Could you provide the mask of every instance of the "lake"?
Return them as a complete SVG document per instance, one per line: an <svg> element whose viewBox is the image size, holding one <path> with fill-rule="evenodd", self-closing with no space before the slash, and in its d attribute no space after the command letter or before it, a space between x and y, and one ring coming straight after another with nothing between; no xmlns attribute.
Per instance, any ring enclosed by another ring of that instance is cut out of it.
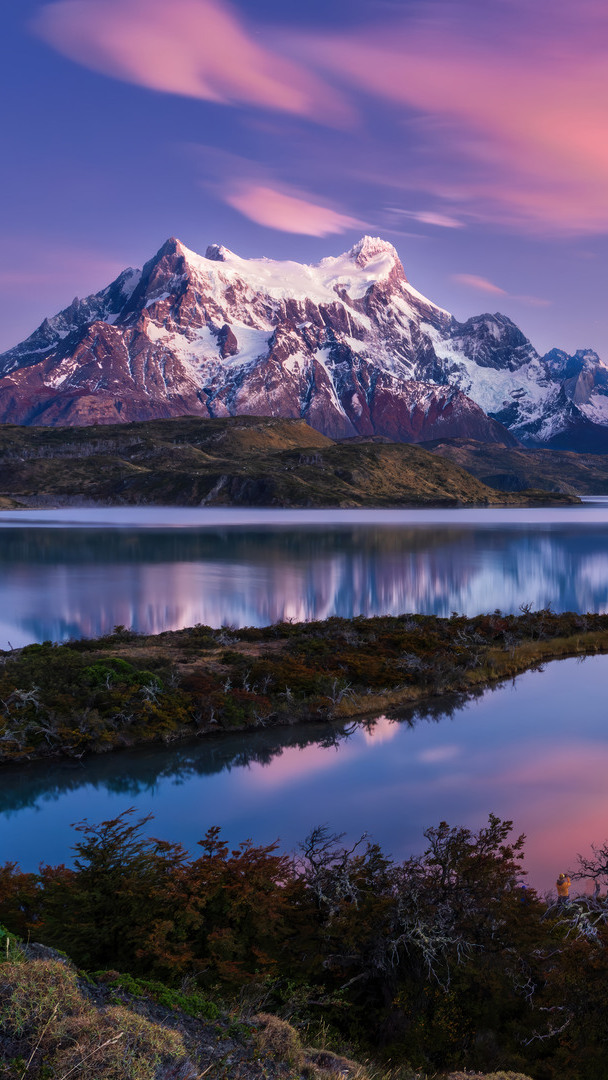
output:
<svg viewBox="0 0 608 1080"><path fill-rule="evenodd" d="M441 821L478 828L490 811L511 819L526 834L531 881L543 890L585 850L608 836L608 722L606 698L608 656L585 661L566 660L527 674L467 704L435 705L435 714L336 729L309 725L109 755L85 763L37 766L0 774L0 862L12 858L26 867L69 859L72 821L113 817L128 806L155 813L154 834L194 847L209 825L221 825L230 841L280 842L289 851L317 824L324 823L352 838L366 831L397 857L423 849L423 828ZM608 500L595 500L581 507L534 511L359 511L315 512L146 509L39 511L0 514L0 647L103 633L119 623L147 633L194 624L262 625L282 618L305 619L364 613L517 611L522 603L559 610L608 610Z"/></svg>
<svg viewBox="0 0 608 1080"><path fill-rule="evenodd" d="M608 611L608 500L590 500L585 506L543 510L351 511L278 511L206 509L123 508L0 513L0 648L19 647L30 642L97 636L120 624L148 634L201 623L216 626L263 625L284 619L305 620L354 615L397 614L410 611L448 615L453 611L472 615L497 608L517 612L521 604L565 610Z"/></svg>
<svg viewBox="0 0 608 1080"><path fill-rule="evenodd" d="M292 851L316 824L326 824L353 839L366 831L396 857L423 850L423 829L440 821L477 828L486 821L489 811L514 820L517 832L526 832L530 879L540 890L550 888L559 872L575 865L576 855L608 837L608 731L606 698L608 656L550 663L542 673L530 672L448 713L436 706L435 714L395 722L382 717L372 725L327 726L313 725L204 739L191 743L105 755L83 764L45 764L2 775L0 794L0 861L15 860L27 869L68 859L74 835L69 825L86 817L92 822L113 817L130 806L155 815L150 834L182 842L192 851L210 825L221 825L226 838L235 844L250 837L258 844L279 840L283 849Z"/></svg>

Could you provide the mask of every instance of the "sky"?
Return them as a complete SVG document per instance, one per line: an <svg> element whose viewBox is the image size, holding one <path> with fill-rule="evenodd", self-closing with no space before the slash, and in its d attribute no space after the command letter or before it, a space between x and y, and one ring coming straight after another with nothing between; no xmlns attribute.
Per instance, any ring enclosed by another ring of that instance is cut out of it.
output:
<svg viewBox="0 0 608 1080"><path fill-rule="evenodd" d="M346 250L366 232L394 243L412 285L461 319L486 311L507 313L540 350L594 348L608 361L608 7L603 0L312 0L301 6L270 0L15 0L3 10L0 42L3 113L0 182L0 350L27 336L45 317L109 283L124 267L143 265L171 234L202 254L209 243L222 243L244 257L290 258L309 263Z"/></svg>

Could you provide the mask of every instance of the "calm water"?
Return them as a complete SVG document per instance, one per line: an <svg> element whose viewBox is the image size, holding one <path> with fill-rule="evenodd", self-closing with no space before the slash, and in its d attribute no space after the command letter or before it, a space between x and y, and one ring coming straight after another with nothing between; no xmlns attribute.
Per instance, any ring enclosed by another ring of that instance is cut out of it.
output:
<svg viewBox="0 0 608 1080"><path fill-rule="evenodd" d="M209 825L219 824L232 843L251 837L261 844L279 838L283 849L292 850L315 825L325 823L353 838L366 831L397 857L423 850L423 828L441 821L478 828L491 812L515 821L516 830L528 833L527 858L531 881L540 889L550 888L560 870L573 866L577 852L589 851L590 841L604 841L608 835L608 732L606 695L608 656L549 664L543 673L528 673L450 713L394 722L381 717L375 724L344 729L313 726L200 741L179 747L109 755L82 765L31 767L18 775L3 774L0 795L0 862L10 858L33 870L39 862L68 860L73 836L69 824L86 817L95 822L115 815L130 806L155 815L151 834L182 842L192 850Z"/></svg>
<svg viewBox="0 0 608 1080"><path fill-rule="evenodd" d="M233 843L249 837L263 844L279 836L283 847L290 850L317 824L326 822L353 837L366 830L397 857L422 849L424 828L441 820L478 828L491 812L514 819L518 830L527 832L531 878L541 889L550 886L559 870L574 866L576 853L608 838L608 657L585 662L565 661L528 675L447 715L331 730L314 727L197 742L193 745L112 755L77 766L66 764L0 774L0 862L14 858L26 868L70 858L70 822L112 816L132 805L155 814L154 833L192 847L210 825L219 824ZM364 613L517 611L521 603L565 609L608 611L608 499L552 511L319 512L129 509L0 513L0 648L40 640L96 635L120 623L148 633L195 624L261 625L281 618L304 619Z"/></svg>
<svg viewBox="0 0 608 1080"><path fill-rule="evenodd" d="M451 611L472 614L496 608L516 612L522 603L559 610L608 611L608 504L608 500L578 508L543 511L271 511L128 509L0 513L0 648L17 647L32 641L98 635L120 624L147 633L197 624L262 625L282 619L302 620L415 611L449 615Z"/></svg>

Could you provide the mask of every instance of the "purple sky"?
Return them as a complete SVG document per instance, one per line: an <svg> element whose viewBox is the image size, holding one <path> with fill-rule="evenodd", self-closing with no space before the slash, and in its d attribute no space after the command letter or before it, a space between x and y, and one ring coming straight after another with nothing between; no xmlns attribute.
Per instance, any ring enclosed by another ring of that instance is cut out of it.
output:
<svg viewBox="0 0 608 1080"><path fill-rule="evenodd" d="M209 242L222 242L245 257L262 255L311 262L346 249L366 231L394 242L412 284L461 319L483 311L504 311L518 323L539 349L593 347L608 361L608 310L605 299L608 246L608 7L603 0L491 0L309 0L302 6L263 0L227 4L220 0L22 0L3 13L4 159L0 177L0 348L9 347L74 298L102 288L127 265L141 266L171 234L202 253Z"/></svg>

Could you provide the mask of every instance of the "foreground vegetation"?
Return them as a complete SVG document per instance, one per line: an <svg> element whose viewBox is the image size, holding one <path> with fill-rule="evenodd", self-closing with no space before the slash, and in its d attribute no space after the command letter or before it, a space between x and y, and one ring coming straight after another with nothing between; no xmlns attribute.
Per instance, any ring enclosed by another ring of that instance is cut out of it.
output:
<svg viewBox="0 0 608 1080"><path fill-rule="evenodd" d="M303 420L243 416L223 419L184 418L79 428L49 428L0 425L0 508L11 506L10 499L30 505L80 504L92 501L107 504L214 505L244 505L290 507L364 507L488 505L514 506L577 502L573 496L531 490L514 495L499 494L458 466L417 446L362 439L338 444L309 427Z"/></svg>
<svg viewBox="0 0 608 1080"><path fill-rule="evenodd" d="M328 620L301 624L286 623L234 631L203 626L146 637L118 627L112 635L96 640L76 640L60 646L48 642L0 654L0 763L8 764L61 755L76 757L144 743L311 720L334 720L392 712L446 693L474 694L493 682L559 657L608 651L608 615L525 610L518 616L495 613L471 618L455 615L448 619L418 615Z"/></svg>
<svg viewBox="0 0 608 1080"><path fill-rule="evenodd" d="M24 873L13 863L0 868L0 921L11 930L0 929L0 1075L1 1079L66 1077L92 1054L97 1056L81 1074L104 1080L195 1080L199 1077L338 1079L439 1077L451 1069L497 1070L496 1080L523 1073L537 1080L605 1080L608 1073L608 847L600 848L576 873L596 880L595 896L574 897L560 906L521 886L524 837L511 838L511 823L492 816L477 833L443 824L427 829L425 853L397 863L365 838L347 847L324 828L315 828L294 856L279 853L276 845L257 847L250 841L231 851L216 828L209 829L195 858L179 846L146 836L148 821L129 812L97 826L80 822L73 866L42 866L38 873ZM47 947L66 950L81 970L80 976ZM48 946L18 945L15 934ZM355 1065L352 1057L369 1062L365 1070Z"/></svg>

